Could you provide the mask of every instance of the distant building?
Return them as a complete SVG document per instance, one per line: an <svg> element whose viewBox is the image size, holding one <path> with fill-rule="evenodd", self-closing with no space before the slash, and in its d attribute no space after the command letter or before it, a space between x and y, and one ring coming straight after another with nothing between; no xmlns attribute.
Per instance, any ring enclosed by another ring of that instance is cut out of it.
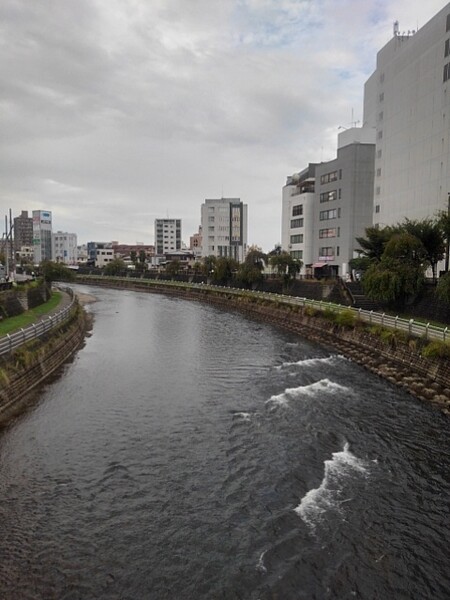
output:
<svg viewBox="0 0 450 600"><path fill-rule="evenodd" d="M196 259L201 258L202 254L202 228L200 225L198 233L193 234L190 238L190 249L194 255Z"/></svg>
<svg viewBox="0 0 450 600"><path fill-rule="evenodd" d="M222 198L218 199L206 199L201 208L202 246L202 257L211 256L231 258L243 263L247 249L247 206L238 198Z"/></svg>
<svg viewBox="0 0 450 600"><path fill-rule="evenodd" d="M67 265L76 265L78 260L77 241L77 234L58 231L57 233L52 234L52 251L53 261L66 264Z"/></svg>
<svg viewBox="0 0 450 600"><path fill-rule="evenodd" d="M375 224L386 225L399 223L406 217L413 220L434 217L439 210L447 210L450 183L450 3L447 3L433 18L417 31L401 31L397 21L394 25L394 36L377 54L376 69L366 83L364 93L364 123L376 129L376 142L373 220Z"/></svg>
<svg viewBox="0 0 450 600"><path fill-rule="evenodd" d="M112 243L112 247L114 250L116 256L125 257L129 257L132 252L136 252L137 259L139 259L141 251L145 253L146 258L149 258L155 254L155 249L154 245L149 244L137 243L132 245L128 244L120 244L114 241Z"/></svg>
<svg viewBox="0 0 450 600"><path fill-rule="evenodd" d="M315 200L315 176L316 164L312 163L300 172L288 177L282 192L282 249L289 252L293 258L303 261L302 272L305 273L305 265L313 264L313 249L314 229L313 231Z"/></svg>
<svg viewBox="0 0 450 600"><path fill-rule="evenodd" d="M32 212L33 226L33 237L34 259L35 264L38 264L45 260L52 260L52 215L51 211L35 210Z"/></svg>
<svg viewBox="0 0 450 600"><path fill-rule="evenodd" d="M13 234L14 236L14 248L16 252L21 250L20 249L25 246L28 247L33 246L33 218L28 216L28 211L22 211L20 216L14 218L13 222L14 222Z"/></svg>
<svg viewBox="0 0 450 600"><path fill-rule="evenodd" d="M356 256L356 237L363 236L366 228L372 224L375 143L375 133L374 128L350 128L338 135L338 147L336 159L318 164L311 164L304 170L287 178L286 184L283 188L282 207L282 249L289 252L293 257L302 261L302 275L313 275L317 277L335 275L344 276L350 272L349 261Z"/></svg>
<svg viewBox="0 0 450 600"><path fill-rule="evenodd" d="M164 255L170 252L181 250L182 245L181 240L182 229L181 228L181 219L155 219L155 254L158 256Z"/></svg>
<svg viewBox="0 0 450 600"><path fill-rule="evenodd" d="M101 268L113 260L114 260L115 256L114 250L111 242L94 242L92 241L87 243L87 255L88 257L87 262L93 266Z"/></svg>

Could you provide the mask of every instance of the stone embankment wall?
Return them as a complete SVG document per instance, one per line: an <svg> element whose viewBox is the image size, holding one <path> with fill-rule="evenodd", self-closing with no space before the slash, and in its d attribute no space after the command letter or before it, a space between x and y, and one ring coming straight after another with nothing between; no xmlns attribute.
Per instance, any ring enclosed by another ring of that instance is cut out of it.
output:
<svg viewBox="0 0 450 600"><path fill-rule="evenodd" d="M425 358L407 344L395 341L395 344L388 344L362 327L347 328L334 324L319 316L310 316L300 307L292 307L275 302L262 301L250 295L235 296L223 290L212 291L207 289L179 288L155 284L149 285L134 280L113 282L109 280L86 280L81 282L120 289L125 288L164 294L212 304L228 310L236 310L249 316L280 327L341 353L350 359L407 391L421 400L431 402L445 412L450 414L450 365L448 360Z"/></svg>
<svg viewBox="0 0 450 600"><path fill-rule="evenodd" d="M81 308L77 308L76 312L69 321L48 333L45 339L36 340L28 346L22 347L8 359L2 360L1 367L0 394L0 424L4 423L21 410L28 402L30 392L39 384L45 380L76 352L84 340L88 326L86 315Z"/></svg>
<svg viewBox="0 0 450 600"><path fill-rule="evenodd" d="M13 317L44 303L51 297L51 286L44 284L40 285L35 287L27 286L21 288L10 290L0 292L0 317Z"/></svg>

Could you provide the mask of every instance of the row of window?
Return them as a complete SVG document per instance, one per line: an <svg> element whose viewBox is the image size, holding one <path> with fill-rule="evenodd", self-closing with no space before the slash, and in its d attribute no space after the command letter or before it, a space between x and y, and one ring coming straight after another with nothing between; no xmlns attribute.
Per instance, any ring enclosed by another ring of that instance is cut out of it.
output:
<svg viewBox="0 0 450 600"><path fill-rule="evenodd" d="M303 204L301 204L299 205L293 206L292 212L292 216L296 216L303 215Z"/></svg>
<svg viewBox="0 0 450 600"><path fill-rule="evenodd" d="M302 243L304 238L303 234L298 234L294 235L291 235L290 238L290 242L291 244Z"/></svg>
<svg viewBox="0 0 450 600"><path fill-rule="evenodd" d="M323 184L336 181L338 180L338 176L339 174L339 179L342 179L342 169L339 169L339 173L338 171L333 171L322 175L320 179L320 183Z"/></svg>
<svg viewBox="0 0 450 600"><path fill-rule="evenodd" d="M443 82L445 82L449 80L450 78L450 63L448 63L444 66L443 77Z"/></svg>
<svg viewBox="0 0 450 600"><path fill-rule="evenodd" d="M337 195L337 190L332 190L330 191L321 193L320 196L320 203L323 203L336 200L338 196ZM339 189L339 197L341 197L341 189Z"/></svg>
<svg viewBox="0 0 450 600"><path fill-rule="evenodd" d="M330 238L339 237L340 235L340 229L339 227L337 228L328 228L320 229L319 232L319 238Z"/></svg>
<svg viewBox="0 0 450 600"><path fill-rule="evenodd" d="M297 228L303 227L304 223L304 219L302 218L298 218L300 219L292 219L290 223L290 226L292 229Z"/></svg>
<svg viewBox="0 0 450 600"><path fill-rule="evenodd" d="M319 217L320 221L332 219L340 218L341 214L341 209L339 208L331 209L319 212Z"/></svg>

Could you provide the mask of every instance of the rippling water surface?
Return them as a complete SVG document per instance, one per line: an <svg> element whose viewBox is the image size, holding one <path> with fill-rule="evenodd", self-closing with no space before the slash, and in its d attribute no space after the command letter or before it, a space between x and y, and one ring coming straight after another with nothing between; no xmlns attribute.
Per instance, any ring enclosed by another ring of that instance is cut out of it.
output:
<svg viewBox="0 0 450 600"><path fill-rule="evenodd" d="M267 326L200 304L125 291L78 288L96 295L99 301L88 308L95 316L93 333L74 360L64 368L60 377L42 390L33 406L0 434L0 598L5 599L262 599L442 599L450 597L449 534L450 463L448 419L340 356Z"/></svg>

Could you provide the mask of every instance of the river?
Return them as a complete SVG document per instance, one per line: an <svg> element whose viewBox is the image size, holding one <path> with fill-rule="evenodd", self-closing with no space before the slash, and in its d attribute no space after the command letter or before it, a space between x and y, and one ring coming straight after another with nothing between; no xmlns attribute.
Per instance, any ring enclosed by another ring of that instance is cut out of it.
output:
<svg viewBox="0 0 450 600"><path fill-rule="evenodd" d="M149 294L78 286L79 291L96 295L98 301L87 308L95 318L91 337L53 381L43 386L30 408L0 432L0 598L4 600L41 599L176 600L227 599L269 600L326 599L446 599L450 596L449 532L450 465L449 418L331 351L266 325L198 303Z"/></svg>

